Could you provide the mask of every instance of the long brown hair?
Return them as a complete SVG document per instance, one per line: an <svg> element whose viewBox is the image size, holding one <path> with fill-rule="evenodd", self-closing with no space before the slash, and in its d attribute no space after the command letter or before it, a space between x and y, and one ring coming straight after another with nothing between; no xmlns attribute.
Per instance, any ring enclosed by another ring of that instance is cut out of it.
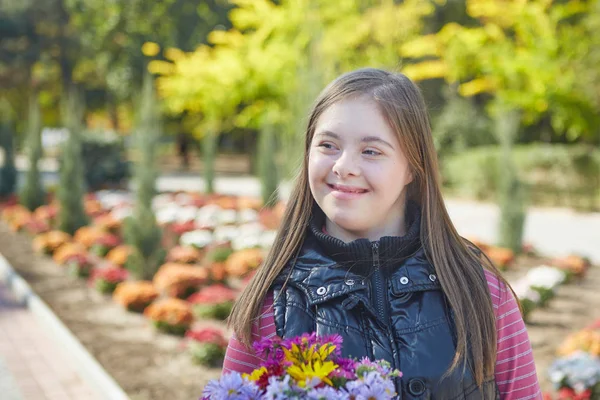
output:
<svg viewBox="0 0 600 400"><path fill-rule="evenodd" d="M420 205L422 215L420 235L422 244L430 261L435 267L443 290L453 311L457 338L456 352L450 370L454 369L463 361L469 361L479 384L493 375L496 360L497 340L494 309L485 277L481 270L481 266L495 273L502 282L506 283L489 259L474 253L469 242L459 236L449 217L442 197L437 156L432 137L427 110L422 96L415 84L402 74L368 68L355 71L342 75L325 88L317 100L310 115L306 133L304 159L286 208L281 227L263 265L259 269L234 306L229 322L240 341L250 348L252 324L259 316L265 296L274 281L302 246L314 204L308 181L308 164L309 152L318 119L326 109L335 103L351 97L368 96L378 105L382 114L397 134L413 173L414 178L407 191L407 198Z"/></svg>

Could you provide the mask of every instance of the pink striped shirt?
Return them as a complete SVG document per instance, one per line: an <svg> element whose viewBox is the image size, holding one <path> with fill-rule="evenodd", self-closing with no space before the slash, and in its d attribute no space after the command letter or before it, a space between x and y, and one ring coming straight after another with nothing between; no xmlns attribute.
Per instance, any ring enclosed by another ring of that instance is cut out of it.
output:
<svg viewBox="0 0 600 400"><path fill-rule="evenodd" d="M514 297L506 285L500 282L497 276L490 272L486 271L486 278L493 302L495 313L498 339L495 378L502 400L519 400L542 399L541 391L538 383L532 351L525 325ZM235 371L242 373L248 373L257 368L262 360L237 340L234 336L230 339L225 358L223 369L224 373ZM265 299L260 319L254 325L252 329L252 340L274 337L276 332L272 307L273 299L271 292Z"/></svg>

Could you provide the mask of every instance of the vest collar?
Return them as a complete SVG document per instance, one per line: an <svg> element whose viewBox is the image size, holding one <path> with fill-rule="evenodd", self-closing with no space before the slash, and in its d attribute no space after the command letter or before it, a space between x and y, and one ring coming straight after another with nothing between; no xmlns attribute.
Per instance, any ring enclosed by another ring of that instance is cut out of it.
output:
<svg viewBox="0 0 600 400"><path fill-rule="evenodd" d="M354 273L365 274L370 273L374 265L374 243L365 238L346 243L323 232L323 227L325 223L325 214L316 204L310 224L309 232L323 248L326 254L342 267L351 268ZM406 209L407 233L402 237L390 236L381 237L378 241L379 264L383 267L398 264L413 255L421 248L420 235L421 212L419 206L413 202L407 202Z"/></svg>

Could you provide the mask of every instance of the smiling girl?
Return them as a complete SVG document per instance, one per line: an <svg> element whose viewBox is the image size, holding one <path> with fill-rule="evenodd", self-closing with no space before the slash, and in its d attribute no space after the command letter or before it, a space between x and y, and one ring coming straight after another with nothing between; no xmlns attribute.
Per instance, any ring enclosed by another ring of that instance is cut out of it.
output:
<svg viewBox="0 0 600 400"><path fill-rule="evenodd" d="M235 305L229 321L235 333L230 341L223 371L251 372L261 362L251 350L253 340L265 337L293 337L310 331L321 335L338 334L343 337L343 356L387 360L404 375L395 382L399 399L532 399L541 397L528 336L517 303L509 286L491 262L472 244L459 236L449 217L442 198L437 160L425 105L418 88L404 75L373 69L362 69L343 75L329 85L317 100L308 122L303 167L290 197L279 233L266 259Z"/></svg>

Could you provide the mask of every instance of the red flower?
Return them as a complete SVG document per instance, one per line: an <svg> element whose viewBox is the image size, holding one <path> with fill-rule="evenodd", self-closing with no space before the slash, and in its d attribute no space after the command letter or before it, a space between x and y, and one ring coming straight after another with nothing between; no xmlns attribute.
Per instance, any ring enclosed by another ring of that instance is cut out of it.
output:
<svg viewBox="0 0 600 400"><path fill-rule="evenodd" d="M117 267L111 266L113 267L102 268L98 268L93 271L91 278L92 282L98 279L102 279L108 282L113 283L118 283L124 281L128 278L128 271Z"/></svg>
<svg viewBox="0 0 600 400"><path fill-rule="evenodd" d="M192 231L196 229L195 222L193 221L186 221L188 222L178 223L174 223L169 226L169 230L179 236L183 235L184 233Z"/></svg>
<svg viewBox="0 0 600 400"><path fill-rule="evenodd" d="M190 330L186 332L185 337L190 340L201 343L209 343L216 344L223 347L227 346L227 342L220 330L212 328L206 328L200 329Z"/></svg>
<svg viewBox="0 0 600 400"><path fill-rule="evenodd" d="M105 234L98 238L95 244L106 247L111 248L118 246L121 242L120 238L118 236L110 234Z"/></svg>
<svg viewBox="0 0 600 400"><path fill-rule="evenodd" d="M591 399L592 392L590 388L581 393L577 394L573 389L569 388L563 388L559 390L558 397L559 400L587 400Z"/></svg>
<svg viewBox="0 0 600 400"><path fill-rule="evenodd" d="M218 304L230 301L234 301L237 295L235 291L223 285L219 284L215 284L210 286L209 286L202 289L198 292L192 295L187 299L190 303L195 304Z"/></svg>

